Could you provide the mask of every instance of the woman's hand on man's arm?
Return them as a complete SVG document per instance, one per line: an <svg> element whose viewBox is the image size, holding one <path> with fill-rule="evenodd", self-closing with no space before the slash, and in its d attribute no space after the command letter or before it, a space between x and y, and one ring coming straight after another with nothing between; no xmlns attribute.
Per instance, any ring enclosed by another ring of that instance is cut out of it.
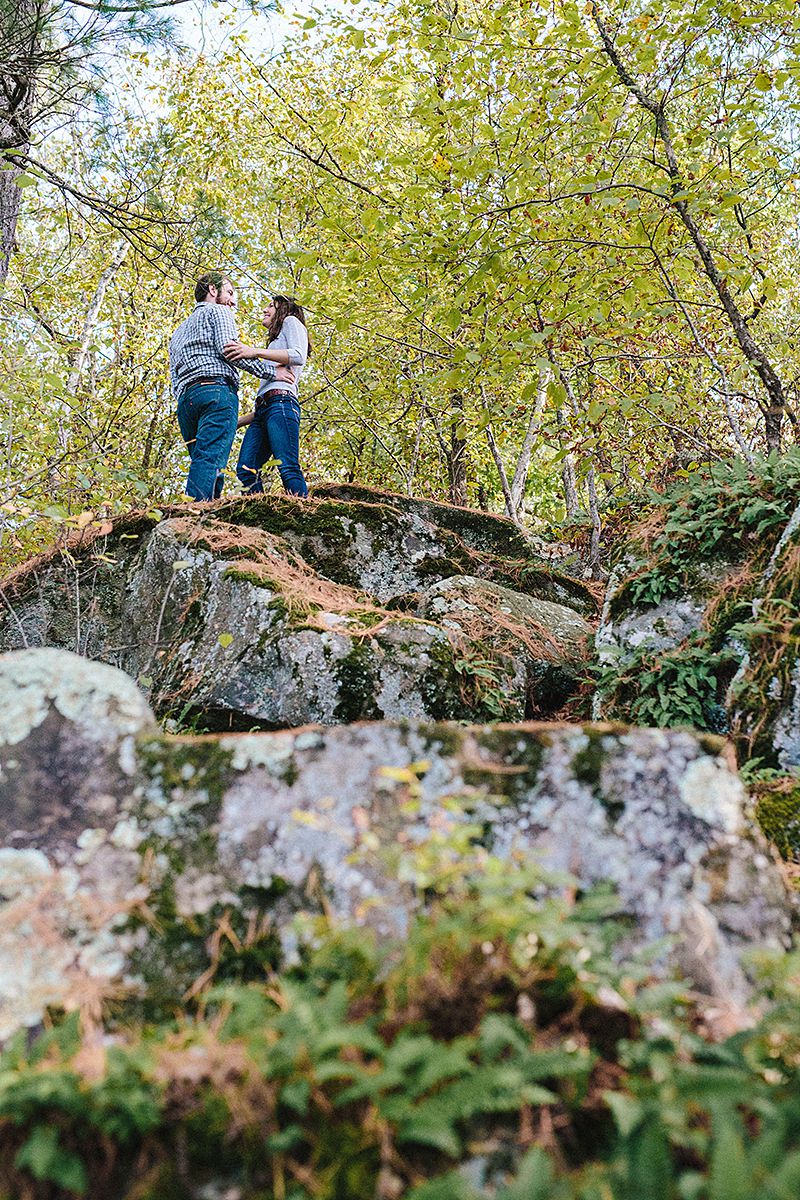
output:
<svg viewBox="0 0 800 1200"><path fill-rule="evenodd" d="M241 364L248 360L266 359L274 369L273 378L279 382L294 383L296 377L290 365L284 365L274 359L277 354L289 356L285 350L271 351L263 348L253 347L237 341L232 341L225 344L222 351L228 362Z"/></svg>
<svg viewBox="0 0 800 1200"><path fill-rule="evenodd" d="M269 361L278 366L292 366L290 353L285 349L272 349L247 345L238 340L226 343L223 349L223 354L227 360L234 363L252 359L261 359Z"/></svg>
<svg viewBox="0 0 800 1200"><path fill-rule="evenodd" d="M223 354L227 360L234 363L246 359L254 359L262 356L261 351L256 347L250 346L239 341L232 341L225 344L223 348Z"/></svg>

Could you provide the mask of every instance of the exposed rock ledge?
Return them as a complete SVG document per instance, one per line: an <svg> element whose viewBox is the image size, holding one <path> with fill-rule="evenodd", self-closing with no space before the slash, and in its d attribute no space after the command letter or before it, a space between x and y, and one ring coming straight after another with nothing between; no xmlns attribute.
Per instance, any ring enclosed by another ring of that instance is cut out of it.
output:
<svg viewBox="0 0 800 1200"><path fill-rule="evenodd" d="M529 545L512 521L469 510L370 492L351 499L324 495L306 502L280 496L238 498L211 505L180 505L161 513L131 513L74 536L64 552L57 548L20 567L1 584L0 650L45 646L62 647L121 668L139 680L160 718L192 718L200 728L220 731L287 728L313 722L332 724L385 718L507 720L550 717L581 687L590 648L593 597L584 585L558 571Z"/></svg>
<svg viewBox="0 0 800 1200"><path fill-rule="evenodd" d="M581 888L612 883L630 928L620 952L626 955L666 938L656 961L678 966L697 988L725 1004L740 1004L749 994L741 954L750 945L784 946L790 925L790 903L766 843L744 817L742 785L723 757L721 741L685 732L570 725L467 726L408 721L249 734L177 737L161 734L134 683L120 671L53 649L39 649L0 655L0 703L6 719L0 737L0 959L0 1035L39 1021L47 1004L69 1005L98 992L140 996L152 1008L173 1007L210 966L209 949L221 926L258 931L291 949L291 916L323 904L337 914L387 930L401 930L415 899L386 864L437 830L467 821L478 825L494 853L536 855L548 869L571 873Z"/></svg>

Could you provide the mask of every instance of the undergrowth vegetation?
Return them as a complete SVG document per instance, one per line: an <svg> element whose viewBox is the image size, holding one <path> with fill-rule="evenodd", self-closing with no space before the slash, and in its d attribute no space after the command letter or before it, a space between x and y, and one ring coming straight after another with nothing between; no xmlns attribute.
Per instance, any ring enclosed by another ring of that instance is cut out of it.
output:
<svg viewBox="0 0 800 1200"><path fill-rule="evenodd" d="M679 641L670 636L667 618L654 626L654 635L627 649L621 660L609 651L601 668L599 684L608 712L638 724L683 725L734 735L743 761L765 754L765 765L774 766L761 733L787 695L788 674L796 656L790 652L800 636L797 617L800 582L797 544L789 542L775 561L770 563L800 496L800 452L794 451L760 460L754 470L740 460L721 462L680 482L663 495L652 495L652 508L617 549L619 581L609 606L612 620L687 597L703 616Z"/></svg>
<svg viewBox="0 0 800 1200"><path fill-rule="evenodd" d="M576 897L569 880L546 879L528 863L500 861L470 843L468 831L455 843L442 834L403 865L403 880L429 898L401 942L307 917L298 928L300 951L294 965L277 972L265 962L263 982L206 986L171 1022L147 1026L124 1023L124 1007L102 1028L76 1013L55 1021L31 1043L23 1033L7 1045L0 1060L0 1195L38 1200L85 1196L124 1200L190 1200L196 1197L252 1200L466 1200L491 1195L506 1200L788 1200L800 1189L800 1018L792 997L800 965L791 955L769 965L770 1013L760 1024L719 1040L681 983L656 982L645 962L615 966L609 953L615 934L612 896Z"/></svg>
<svg viewBox="0 0 800 1200"><path fill-rule="evenodd" d="M607 613L613 623L634 618L642 623L638 638L629 634L604 648L597 675L605 714L643 725L692 727L731 736L755 799L755 811L763 830L786 859L800 855L800 777L779 760L776 738L779 723L797 700L796 689L800 657L800 453L797 449L761 460L752 469L743 461L726 461L691 476L662 495L652 494L650 510L618 540L616 552L617 581Z"/></svg>

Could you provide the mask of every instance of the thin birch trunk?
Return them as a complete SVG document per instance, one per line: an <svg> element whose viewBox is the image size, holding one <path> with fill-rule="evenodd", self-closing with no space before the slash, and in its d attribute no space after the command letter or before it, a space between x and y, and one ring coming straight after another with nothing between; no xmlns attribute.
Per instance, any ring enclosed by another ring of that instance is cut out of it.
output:
<svg viewBox="0 0 800 1200"><path fill-rule="evenodd" d="M513 520L517 520L511 488L500 453L490 426L487 426L486 431L487 441L495 463L504 497L507 515Z"/></svg>
<svg viewBox="0 0 800 1200"><path fill-rule="evenodd" d="M592 522L592 531L590 543L590 550L588 564L594 578L599 573L600 561L600 547L601 525L595 479L595 470L593 465L587 474L587 487L589 502L589 511Z"/></svg>
<svg viewBox="0 0 800 1200"><path fill-rule="evenodd" d="M99 280L85 317L81 335L81 342L73 360L67 384L68 394L73 395L77 392L102 307L109 284L119 270L129 250L129 242L123 241L118 244L111 262L102 274Z"/></svg>
<svg viewBox="0 0 800 1200"><path fill-rule="evenodd" d="M576 476L573 457L570 451L566 450L562 464L561 474L565 505L566 516L569 520L576 516L579 510L579 503L576 484ZM559 440L563 451L566 444L566 424L562 409L557 409L557 420Z"/></svg>
<svg viewBox="0 0 800 1200"><path fill-rule="evenodd" d="M449 423L450 444L447 459L448 466L450 502L460 507L466 507L467 503L466 442L456 431L463 418L464 402L462 393L456 392L452 396L452 407Z"/></svg>
<svg viewBox="0 0 800 1200"><path fill-rule="evenodd" d="M117 246L111 261L100 277L93 296L86 313L82 329L80 344L72 359L70 373L67 381L66 392L69 397L76 397L79 391L81 379L107 290L110 283L119 270L128 252L129 246L128 241L122 241ZM65 452L69 449L70 431L64 422L59 421L58 430L58 440L61 451Z"/></svg>
<svg viewBox="0 0 800 1200"><path fill-rule="evenodd" d="M541 428L541 421L547 394L548 372L540 369L536 399L530 415L526 432L511 484L512 514L514 520L519 521L533 450Z"/></svg>
<svg viewBox="0 0 800 1200"><path fill-rule="evenodd" d="M685 197L686 186L674 146L672 132L666 114L666 96L657 98L647 93L623 62L617 47L600 14L595 0L590 0L590 12L601 39L604 50L618 77L640 106L653 117L656 135L664 151L671 192L670 203L683 224L700 257L705 274L715 290L743 356L760 380L766 394L766 405L762 405L766 442L769 450L780 450L783 417L786 409L786 398L783 383L761 345L753 337L744 315L734 300L725 272L719 267L709 244L706 240Z"/></svg>
<svg viewBox="0 0 800 1200"><path fill-rule="evenodd" d="M407 494L409 497L413 495L413 484L416 473L420 453L421 441L423 426L426 414L426 408L424 404L421 404L415 433L415 437L410 464L407 476Z"/></svg>

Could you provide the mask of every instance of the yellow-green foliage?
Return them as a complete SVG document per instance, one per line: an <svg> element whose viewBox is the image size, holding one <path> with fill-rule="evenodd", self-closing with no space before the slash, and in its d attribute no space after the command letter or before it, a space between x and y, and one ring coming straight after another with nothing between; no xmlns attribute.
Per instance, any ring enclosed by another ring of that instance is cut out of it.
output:
<svg viewBox="0 0 800 1200"><path fill-rule="evenodd" d="M14 254L2 303L2 495L9 521L3 552L20 556L84 513L99 515L147 497L163 504L180 494L187 459L177 431L166 368L168 335L192 307L192 280L209 267L224 267L239 288L238 329L248 343L263 339L260 314L267 290L295 292L309 314L314 350L303 384L303 463L313 481L332 476L503 507L499 476L486 431L512 480L529 432L536 446L527 469L527 498L544 520L562 516L561 465L574 470L585 503L591 467L601 497L659 483L692 455L709 462L736 445L720 392L717 359L697 349L714 345L746 437L763 434L761 397L724 312L734 302L758 322L759 338L786 384L797 377L794 166L785 132L797 102L794 6L769 3L745 18L737 4L694 10L677 0L662 0L658 15L608 10L630 70L645 88L669 78L668 115L681 177L666 188L652 115L634 104L583 6L464 2L455 10L423 0L367 5L345 21L336 7L283 21L280 56L263 71L263 26L229 12L236 31L200 53L136 55L119 67L101 115L69 111L75 80L58 96L58 120L36 119L36 164L27 164ZM727 306L712 304L701 260L688 250L680 205L694 213L725 277ZM69 56L75 5L48 8L43 37ZM40 103L47 69L31 91ZM293 114L289 134L278 110Z"/></svg>

